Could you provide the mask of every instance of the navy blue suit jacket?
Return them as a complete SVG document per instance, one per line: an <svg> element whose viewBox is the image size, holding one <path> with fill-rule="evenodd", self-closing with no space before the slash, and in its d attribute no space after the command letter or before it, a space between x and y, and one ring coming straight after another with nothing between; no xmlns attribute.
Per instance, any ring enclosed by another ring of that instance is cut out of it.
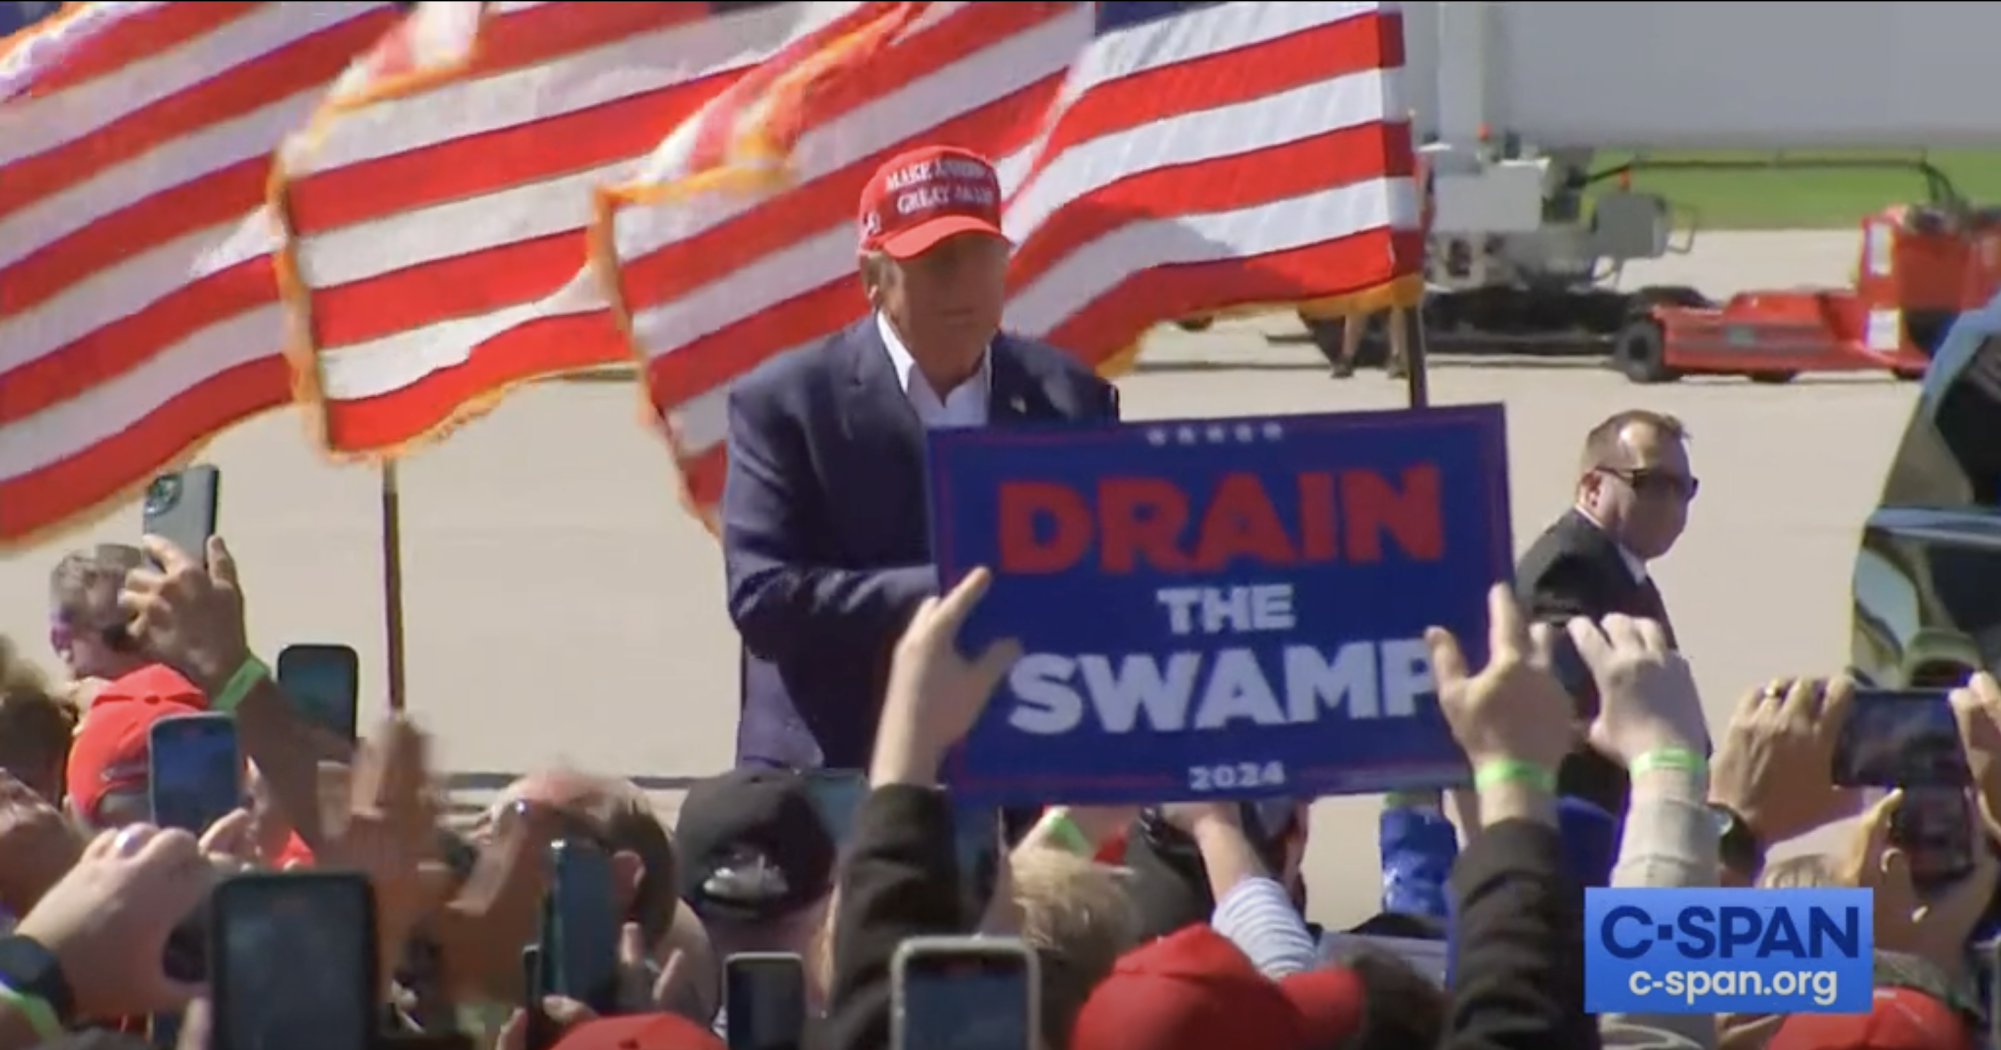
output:
<svg viewBox="0 0 2001 1050"><path fill-rule="evenodd" d="M901 385L872 315L819 343L773 359L733 384L729 397L728 468L721 509L729 610L742 640L741 710L737 743L739 763L863 769L873 744L891 650L913 610L939 586L930 551L926 493L924 428ZM1118 418L1116 389L1073 358L1048 345L1002 334L990 348L989 425Z"/></svg>

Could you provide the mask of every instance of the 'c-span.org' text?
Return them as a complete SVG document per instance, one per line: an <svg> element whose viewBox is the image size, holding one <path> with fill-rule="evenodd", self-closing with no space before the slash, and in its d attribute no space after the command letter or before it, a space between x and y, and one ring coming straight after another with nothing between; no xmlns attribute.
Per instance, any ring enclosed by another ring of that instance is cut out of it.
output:
<svg viewBox="0 0 2001 1050"><path fill-rule="evenodd" d="M1586 1012L1731 1012L1736 1013L1865 1012L1870 1008L1873 967L1873 907L1868 890L1834 889L1706 888L1698 889L1588 888L1585 912Z"/></svg>

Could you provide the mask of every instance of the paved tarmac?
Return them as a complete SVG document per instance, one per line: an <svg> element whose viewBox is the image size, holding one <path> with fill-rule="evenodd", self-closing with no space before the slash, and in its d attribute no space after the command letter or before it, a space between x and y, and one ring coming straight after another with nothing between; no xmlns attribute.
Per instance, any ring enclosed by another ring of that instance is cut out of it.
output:
<svg viewBox="0 0 2001 1050"><path fill-rule="evenodd" d="M678 508L669 455L639 420L638 393L616 384L560 384L529 390L401 468L410 709L440 738L439 756L472 797L510 772L558 763L647 777L666 816L679 802L675 784L722 769L731 759L736 687L735 638L722 607L720 562L714 542ZM1642 389L1588 364L1438 361L1432 382L1435 403L1505 402L1509 409L1515 540L1523 546L1568 504L1578 443L1587 427L1615 410L1638 405L1674 412L1690 424L1703 487L1688 536L1656 572L1716 725L1746 689L1775 675L1836 672L1846 663L1852 545L1913 402L1915 387L1880 377L1807 378L1780 389L1721 379ZM268 657L288 642L348 642L363 654L368 717L385 705L378 477L373 468L330 466L309 447L298 419L282 413L243 426L215 441L208 456L225 474L222 525L245 570L255 642ZM1393 407L1402 389L1377 373L1331 381L1308 346L1267 344L1262 332L1294 329L1284 321L1220 326L1200 336L1164 329L1121 391L1129 419ZM1625 283L1685 283L1715 291L1843 280L1854 262L1854 234L1716 234L1701 239L1694 253L1628 272ZM1373 911L1378 869L1360 843L1374 841L1375 799L1342 799L1317 805L1310 867L1315 918L1351 922ZM44 656L46 573L63 549L135 534L138 506L83 534L0 560L0 629Z"/></svg>

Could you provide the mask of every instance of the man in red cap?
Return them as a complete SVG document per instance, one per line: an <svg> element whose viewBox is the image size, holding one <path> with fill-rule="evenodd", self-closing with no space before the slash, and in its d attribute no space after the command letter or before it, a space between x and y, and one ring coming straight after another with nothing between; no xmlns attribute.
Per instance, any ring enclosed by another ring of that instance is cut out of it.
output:
<svg viewBox="0 0 2001 1050"><path fill-rule="evenodd" d="M1797 1014L1784 1019L1767 1044L1767 1050L1972 1050L1977 1045L1967 1017L1944 1001L1916 988L1878 986L1874 991L1870 1012L1858 1014Z"/></svg>
<svg viewBox="0 0 2001 1050"><path fill-rule="evenodd" d="M730 611L743 641L739 764L846 768L863 767L873 740L890 649L916 604L937 590L926 512L925 429L948 426L992 426L1117 418L1114 388L1058 348L1000 332L1010 245L1001 228L1002 187L990 161L968 150L932 146L894 156L876 171L863 190L858 217L858 263L869 314L817 343L775 358L734 383L729 396L728 473L720 510Z"/></svg>
<svg viewBox="0 0 2001 1050"><path fill-rule="evenodd" d="M1332 968L1299 973L1277 982L1266 979L1235 945L1205 925L1193 925L1127 953L1116 964L1111 975L1093 989L1078 1018L1070 1043L1079 1050L1213 1050L1231 1047L1261 1050L1312 1050L1340 1046L1362 1029L1366 1011L1366 991L1362 980L1351 970Z"/></svg>

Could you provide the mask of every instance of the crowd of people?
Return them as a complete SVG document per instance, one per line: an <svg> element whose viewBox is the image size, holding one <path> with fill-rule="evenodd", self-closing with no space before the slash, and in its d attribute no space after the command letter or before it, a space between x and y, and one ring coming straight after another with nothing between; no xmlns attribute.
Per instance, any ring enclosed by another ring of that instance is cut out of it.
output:
<svg viewBox="0 0 2001 1050"><path fill-rule="evenodd" d="M121 1046L309 1050L405 1045L574 1050L1415 1050L1723 1047L1732 1050L1953 1050L1975 1046L1986 1006L1969 962L1997 888L1995 851L1976 849L1971 873L1947 886L1920 883L1892 829L1904 797L1894 790L1861 811L1848 851L1765 864L1770 848L1861 809L1830 771L1855 686L1841 677L1780 679L1752 688L1715 738L1646 564L1674 544L1696 491L1680 422L1648 411L1615 415L1586 439L1575 507L1531 547L1512 585L1492 586L1484 666L1472 666L1449 631L1426 635L1438 701L1474 775L1462 791L1387 796L1380 827L1381 912L1342 931L1310 924L1303 866L1311 799L1178 801L1133 809L1047 805L987 815L953 804L940 767L971 730L1019 653L1010 642L964 654L958 630L992 581L983 570L944 590L930 561L921 463L925 430L939 426L1096 425L1119 419L1117 390L1053 347L1000 333L1009 255L992 164L963 150L928 148L891 159L871 181L858 214L858 271L873 312L823 344L774 360L732 386L721 538L744 675L736 767L691 788L671 828L631 782L570 768L520 778L468 829L450 825L423 731L396 715L357 742L308 719L256 654L244 616L249 584L220 537L189 551L157 538L70 555L52 571L50 642L64 669L49 675L0 638L1 1049ZM1585 1013L1585 887L1854 886L1874 891L1875 987L1868 1013L1771 1016ZM163 719L227 714L242 768L241 805L200 827L160 827L151 739ZM548 994L548 933L561 906L560 857L573 846L604 858L603 888L622 923L602 947L604 995ZM953 998L918 1035L907 953L935 937L963 937L1031 961L1026 995ZM1985 843L2001 829L2001 684L1983 673L1950 693ZM729 979L733 960L796 959L802 994L753 1017ZM852 814L830 814L815 782L830 770L852 770L862 790ZM1442 970L1381 947L1402 941L1444 944ZM268 937L235 939L231 922L265 917ZM1026 1030L1009 1033L982 1011L1013 1009ZM990 851L959 848L991 823Z"/></svg>
<svg viewBox="0 0 2001 1050"><path fill-rule="evenodd" d="M10 651L0 706L0 904L17 919L0 948L0 1047L141 1046L167 1028L178 1046L320 1046L309 1028L269 1021L270 1042L210 1042L242 972L177 972L174 945L222 886L260 870L360 873L372 891L380 994L371 1041L529 1048L684 1050L734 1045L722 974L736 953L797 953L807 978L798 1045L878 1050L895 1044L894 957L910 938L972 933L1024 946L1037 959L1037 1050L1193 1050L1235 1045L1312 1050L1503 1047L1970 1048L1979 996L1968 984L1967 947L1996 887L1996 863L1986 852L1962 885L1921 897L1886 832L1900 797L1894 792L1864 813L1847 854L1774 863L1719 850L1718 805L1777 843L1853 810L1825 772L1853 691L1845 680L1782 680L1752 691L1712 742L1692 678L1658 622L1619 615L1574 619L1560 632L1591 675L1600 707L1581 737L1630 774L1628 806L1608 851L1558 803L1556 772L1580 742L1573 697L1553 670L1558 627L1531 621L1509 587L1493 588L1487 665L1471 668L1449 632L1428 635L1441 703L1477 784L1451 796L1443 910L1386 911L1356 929L1450 938L1449 980L1351 940L1332 958L1302 912L1303 819L1274 828L1267 807L1174 803L1143 813L1050 807L983 881L957 869L954 807L940 786L940 762L975 722L1016 654L1006 642L968 657L954 641L990 581L983 571L921 606L896 643L860 808L844 833L816 814L799 772L749 767L698 784L669 829L633 785L576 770L553 770L520 779L464 837L444 827L423 733L395 717L354 747L305 722L257 661L245 630L246 582L220 538L200 557L148 540L157 569L118 547L69 557L55 571L54 635L76 684L59 688ZM1855 885L1875 890L1876 994L1867 1015L1585 1015L1581 885ZM524 983L520 948L535 941L553 842L582 836L609 850L617 906L625 916L616 997L597 1005L533 995ZM252 774L242 808L200 832L151 826L144 808L147 726L174 713L229 710ZM2001 795L2001 689L1985 674L1951 695L1984 810ZM271 945L267 972L324 982L339 953L319 956L310 944ZM1385 865L1414 871L1396 850L1437 850L1405 828L1384 840Z"/></svg>

